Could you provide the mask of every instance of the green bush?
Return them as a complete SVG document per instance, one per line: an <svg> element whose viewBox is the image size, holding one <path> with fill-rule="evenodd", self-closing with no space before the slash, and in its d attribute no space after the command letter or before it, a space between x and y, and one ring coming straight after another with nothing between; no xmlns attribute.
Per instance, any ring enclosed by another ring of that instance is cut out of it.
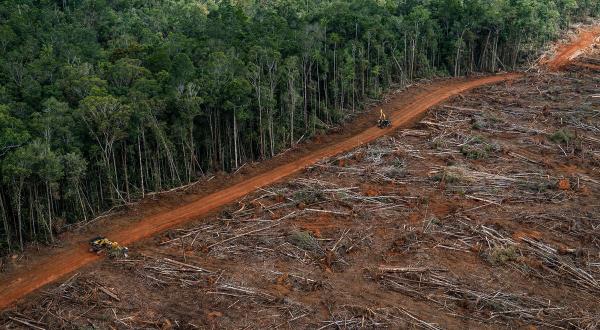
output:
<svg viewBox="0 0 600 330"><path fill-rule="evenodd" d="M322 190L310 189L303 189L303 190L296 191L294 195L294 199L299 202L302 202L306 204L313 204L324 200L325 199L325 195Z"/></svg>
<svg viewBox="0 0 600 330"><path fill-rule="evenodd" d="M315 252L319 252L322 251L321 247L319 243L316 239L310 232L306 231L295 231L290 234L288 238L288 242L304 250Z"/></svg>
<svg viewBox="0 0 600 330"><path fill-rule="evenodd" d="M556 143L562 143L567 144L571 142L575 137L575 135L571 132L567 130L563 129L561 129L549 136L550 140Z"/></svg>
<svg viewBox="0 0 600 330"><path fill-rule="evenodd" d="M460 175L456 173L453 173L449 171L445 170L445 171L437 173L438 174L434 175L432 179L437 182L441 182L443 181L450 184L457 183L461 181L462 179Z"/></svg>
<svg viewBox="0 0 600 330"><path fill-rule="evenodd" d="M488 256L488 260L491 264L496 265L503 265L509 262L517 260L518 256L518 249L512 245L507 247L496 247L492 249Z"/></svg>
<svg viewBox="0 0 600 330"><path fill-rule="evenodd" d="M461 152L466 158L475 160L488 158L493 152L500 150L500 147L494 144L488 143L484 138L480 137L474 137L470 142L462 146L460 150Z"/></svg>

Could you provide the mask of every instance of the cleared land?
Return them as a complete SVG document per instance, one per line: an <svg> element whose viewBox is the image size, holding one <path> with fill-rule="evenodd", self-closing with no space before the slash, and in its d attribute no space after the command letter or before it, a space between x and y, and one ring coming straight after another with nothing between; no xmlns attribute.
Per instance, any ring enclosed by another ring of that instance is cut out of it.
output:
<svg viewBox="0 0 600 330"><path fill-rule="evenodd" d="M135 247L135 253L130 260L106 260L2 314L2 326L129 328L210 327L240 328L247 327L334 328L340 327L497 328L530 326L593 329L599 327L600 293L600 117L599 78L595 72L577 68L573 72L533 74L499 85L480 88L434 109L414 129L403 129L341 155L317 163L292 180L260 189L215 216L206 218ZM599 54L588 54L586 63L600 59Z"/></svg>
<svg viewBox="0 0 600 330"><path fill-rule="evenodd" d="M593 44L599 38L600 32L600 27L596 27L589 29L580 31L578 38L557 47L556 54L551 60L546 63L547 68L553 71L559 70L567 66L575 59L585 53L588 49L588 45Z"/></svg>
<svg viewBox="0 0 600 330"><path fill-rule="evenodd" d="M116 241L126 245L205 215L218 208L242 197L260 187L266 186L298 172L321 159L349 150L374 140L400 127L407 127L424 115L429 108L453 96L478 86L499 82L516 78L519 74L505 74L466 80L447 80L436 83L413 95L398 94L395 98L404 105L396 108L394 99L387 105L393 124L390 128L382 130L370 124L368 129L349 137L340 136L337 142L328 146L308 153L297 160L288 162L278 167L270 169L236 184L227 187L205 196L193 202L165 212L150 216L125 228L99 230L100 233ZM82 243L39 260L26 268L5 277L0 285L0 309L8 306L23 296L84 266L101 258L89 252L84 239ZM406 104L407 99L412 100Z"/></svg>

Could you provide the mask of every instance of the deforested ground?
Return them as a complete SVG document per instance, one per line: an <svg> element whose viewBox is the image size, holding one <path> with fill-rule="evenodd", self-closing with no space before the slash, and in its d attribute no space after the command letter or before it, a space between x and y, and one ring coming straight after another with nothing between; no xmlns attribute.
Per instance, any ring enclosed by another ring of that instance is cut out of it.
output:
<svg viewBox="0 0 600 330"><path fill-rule="evenodd" d="M217 214L132 247L132 257L121 260L105 259L3 313L0 327L65 328L344 328L541 328L594 329L600 327L600 111L600 76L594 68L600 61L600 54L589 54L561 73L529 73L523 78L503 84L480 88L435 108L416 127L399 131L364 147L321 162L289 181L259 190Z"/></svg>

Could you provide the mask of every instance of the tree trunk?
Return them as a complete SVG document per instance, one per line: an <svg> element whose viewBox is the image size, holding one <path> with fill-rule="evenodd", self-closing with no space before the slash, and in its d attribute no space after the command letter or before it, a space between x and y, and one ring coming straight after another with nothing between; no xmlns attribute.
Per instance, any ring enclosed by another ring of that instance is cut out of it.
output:
<svg viewBox="0 0 600 330"><path fill-rule="evenodd" d="M24 178L20 177L16 188L17 190L15 195L17 212L17 217L19 236L19 242L20 250L22 251L24 247L23 235L22 230L23 229L22 222L21 195L24 183Z"/></svg>
<svg viewBox="0 0 600 330"><path fill-rule="evenodd" d="M8 248L9 252L10 251L12 250L11 239L11 233L9 224L7 214L6 208L4 207L3 196L4 195L0 194L0 216L1 214L4 230L6 237L6 241Z"/></svg>
<svg viewBox="0 0 600 330"><path fill-rule="evenodd" d="M130 202L130 198L129 181L129 177L127 159L127 147L125 143L124 142L123 153L123 168L124 172L125 188L126 198L127 202Z"/></svg>
<svg viewBox="0 0 600 330"><path fill-rule="evenodd" d="M239 165L238 161L238 157L237 132L237 123L236 112L234 109L233 116L233 138L234 150L235 168L237 169Z"/></svg>
<svg viewBox="0 0 600 330"><path fill-rule="evenodd" d="M144 177L144 172L142 158L141 146L141 142L139 134L138 134L137 138L138 146L138 157L139 165L140 181L140 185L142 196L143 199L145 196ZM140 129L141 131L141 126Z"/></svg>
<svg viewBox="0 0 600 330"><path fill-rule="evenodd" d="M289 105L290 109L289 108L290 116L290 146L294 146L294 118L295 106L294 87L293 78L289 76L288 81L288 90L290 101Z"/></svg>
<svg viewBox="0 0 600 330"><path fill-rule="evenodd" d="M50 237L50 242L54 242L53 231L53 220L51 202L51 191L48 180L45 182L46 188L47 199L48 215L48 229Z"/></svg>

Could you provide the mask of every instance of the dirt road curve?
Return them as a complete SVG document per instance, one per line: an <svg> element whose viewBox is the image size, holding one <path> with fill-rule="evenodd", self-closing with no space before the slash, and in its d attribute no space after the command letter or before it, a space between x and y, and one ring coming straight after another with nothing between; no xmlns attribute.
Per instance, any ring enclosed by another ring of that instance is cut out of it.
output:
<svg viewBox="0 0 600 330"><path fill-rule="evenodd" d="M433 92L423 92L414 96L414 100L406 107L397 109L394 113L390 114L393 126L384 130L374 127L367 130L351 138L308 155L296 161L283 165L263 174L248 179L240 183L204 197L192 203L179 208L152 216L141 221L139 226L120 231L107 236L126 245L150 236L204 215L215 209L238 199L260 187L269 185L287 176L291 175L320 160L352 149L376 139L400 127L407 127L419 119L431 107L455 95L476 87L508 80L518 78L520 74L504 74L477 79L446 84ZM56 256L50 260L43 261L26 271L0 283L0 309L5 308L17 300L31 292L68 274L100 258L88 252L86 247L82 245L80 249L74 249Z"/></svg>
<svg viewBox="0 0 600 330"><path fill-rule="evenodd" d="M271 184L297 172L322 159L350 150L400 128L409 126L421 118L429 108L453 96L477 87L518 78L520 74L513 73L468 80L458 80L448 83L431 86L435 88L410 96L399 95L400 98L411 98L410 102L405 106L397 108L389 115L394 125L384 130L372 127L348 139L317 151L295 161L275 168L271 171L256 176L212 194L208 195L182 207L143 219L137 226L107 234L112 239L127 245L202 216L217 208L239 199L257 188ZM0 284L0 309L4 309L28 294L78 269L101 258L86 251L88 247L82 244L78 248L54 254L50 257L41 259L35 263L4 278ZM549 68L557 69L563 66L594 41L595 36L600 32L600 27L597 31L585 32L571 46L561 47L556 59L546 63Z"/></svg>
<svg viewBox="0 0 600 330"><path fill-rule="evenodd" d="M596 27L588 30L581 30L576 39L569 43L559 46L557 50L557 55L551 60L546 63L546 66L553 71L558 71L574 59L580 55L588 48L597 42L597 38L600 38L600 27Z"/></svg>

